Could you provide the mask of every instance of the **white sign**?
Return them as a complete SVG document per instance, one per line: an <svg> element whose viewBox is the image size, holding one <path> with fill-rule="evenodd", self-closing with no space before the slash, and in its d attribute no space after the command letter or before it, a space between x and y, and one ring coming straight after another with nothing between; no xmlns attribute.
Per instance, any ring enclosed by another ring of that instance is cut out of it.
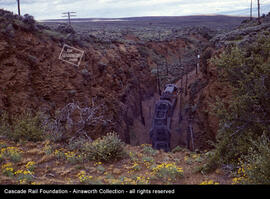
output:
<svg viewBox="0 0 270 199"><path fill-rule="evenodd" d="M74 65L78 67L80 65L82 58L84 54L84 51L81 50L70 46L65 44L64 45L60 54L59 59L68 63Z"/></svg>

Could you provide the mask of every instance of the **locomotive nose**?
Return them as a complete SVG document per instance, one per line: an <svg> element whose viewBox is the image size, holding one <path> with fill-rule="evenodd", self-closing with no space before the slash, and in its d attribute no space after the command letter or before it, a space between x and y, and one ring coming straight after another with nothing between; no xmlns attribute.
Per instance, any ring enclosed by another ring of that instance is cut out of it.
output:
<svg viewBox="0 0 270 199"><path fill-rule="evenodd" d="M175 92L177 91L177 87L173 84L166 84L165 88L160 97L159 101L156 102L155 108L155 112L153 120L153 124L151 132L151 140L153 148L158 150L162 149L166 152L170 152L170 135L171 117L172 117L175 106L174 106L176 102L177 98L175 98Z"/></svg>

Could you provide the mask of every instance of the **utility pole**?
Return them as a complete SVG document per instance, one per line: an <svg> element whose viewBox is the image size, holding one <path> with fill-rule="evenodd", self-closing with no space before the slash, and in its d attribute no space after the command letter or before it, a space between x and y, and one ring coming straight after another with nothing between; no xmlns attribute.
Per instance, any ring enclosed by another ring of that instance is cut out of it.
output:
<svg viewBox="0 0 270 199"><path fill-rule="evenodd" d="M157 82L159 95L161 95L160 84L159 72L159 68L157 64Z"/></svg>
<svg viewBox="0 0 270 199"><path fill-rule="evenodd" d="M182 86L183 82L183 75L181 78L180 94L180 98L179 101L180 99L179 104L179 116L178 123L180 124L183 118L182 117L182 100L183 88L183 84Z"/></svg>
<svg viewBox="0 0 270 199"><path fill-rule="evenodd" d="M196 72L196 76L198 73L199 66L200 60L200 54L198 52L197 59Z"/></svg>
<svg viewBox="0 0 270 199"><path fill-rule="evenodd" d="M260 0L258 0L258 19L260 19Z"/></svg>
<svg viewBox="0 0 270 199"><path fill-rule="evenodd" d="M250 9L250 20L252 20L252 9L253 5L252 4L252 0L251 0Z"/></svg>
<svg viewBox="0 0 270 199"><path fill-rule="evenodd" d="M68 17L68 23L70 27L71 25L71 17L73 17L77 15L72 15L77 12L64 12L66 13L62 13L62 14L66 15L61 17Z"/></svg>
<svg viewBox="0 0 270 199"><path fill-rule="evenodd" d="M21 15L20 10L20 0L17 0L18 10L18 15L20 16Z"/></svg>
<svg viewBox="0 0 270 199"><path fill-rule="evenodd" d="M168 65L168 61L165 57L166 61L166 67L167 79L169 74Z"/></svg>
<svg viewBox="0 0 270 199"><path fill-rule="evenodd" d="M186 69L186 78L185 91L185 96L187 96L187 92L188 78L188 71Z"/></svg>

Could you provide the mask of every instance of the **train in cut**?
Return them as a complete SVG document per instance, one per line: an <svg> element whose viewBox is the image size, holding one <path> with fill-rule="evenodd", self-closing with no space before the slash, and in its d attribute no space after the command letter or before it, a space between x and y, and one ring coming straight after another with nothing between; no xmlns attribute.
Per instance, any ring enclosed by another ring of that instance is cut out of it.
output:
<svg viewBox="0 0 270 199"><path fill-rule="evenodd" d="M167 84L159 99L156 103L155 105L155 109L153 118L152 127L150 131L150 137L152 144L153 148L158 150L162 149L166 152L170 151L171 130L171 126L172 118L175 107L177 100L177 95L178 89L175 84Z"/></svg>

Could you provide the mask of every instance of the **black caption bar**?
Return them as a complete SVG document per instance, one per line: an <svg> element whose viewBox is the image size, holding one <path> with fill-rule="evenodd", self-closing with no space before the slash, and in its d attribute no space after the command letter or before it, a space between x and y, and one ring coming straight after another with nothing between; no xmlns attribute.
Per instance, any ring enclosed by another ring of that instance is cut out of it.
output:
<svg viewBox="0 0 270 199"><path fill-rule="evenodd" d="M0 197L5 196L11 196L13 197L17 195L19 196L24 195L32 196L45 195L62 195L83 196L98 195L102 196L107 195L126 196L128 195L147 196L151 195L156 196L164 196L167 198L171 196L180 196L185 193L192 194L200 195L206 193L206 194L213 193L224 193L228 194L239 193L247 194L254 193L258 193L263 194L270 193L270 186L263 185L263 186L249 186L241 185L243 186L233 185L202 186L196 185L0 185Z"/></svg>

